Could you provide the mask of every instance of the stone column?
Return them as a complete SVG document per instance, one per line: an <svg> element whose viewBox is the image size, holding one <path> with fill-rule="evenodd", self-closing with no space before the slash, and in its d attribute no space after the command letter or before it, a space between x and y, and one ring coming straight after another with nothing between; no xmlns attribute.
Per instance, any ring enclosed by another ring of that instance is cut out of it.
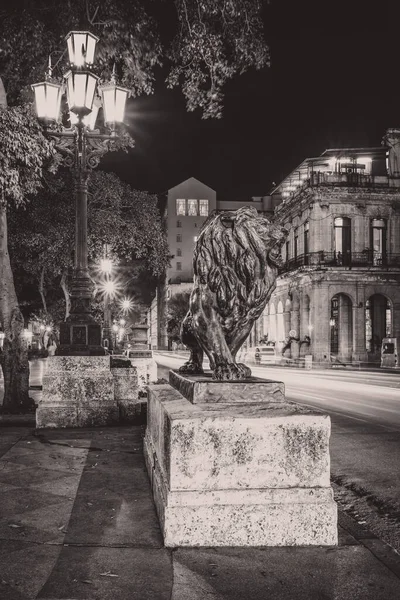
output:
<svg viewBox="0 0 400 600"><path fill-rule="evenodd" d="M393 302L393 313L392 317L393 321L392 331L394 337L400 337L400 302L396 302L398 303Z"/></svg>
<svg viewBox="0 0 400 600"><path fill-rule="evenodd" d="M313 360L317 362L326 363L330 361L330 340L329 329L330 309L328 288L324 286L317 286L312 289L310 300L311 322L312 329L310 334L311 340L310 353L313 354Z"/></svg>
<svg viewBox="0 0 400 600"><path fill-rule="evenodd" d="M290 316L291 330L296 330L296 337L300 338L300 306L299 301L297 298L293 301L292 305L291 318ZM293 340L291 344L291 355L293 359L298 359L300 354L300 348L299 341Z"/></svg>
<svg viewBox="0 0 400 600"><path fill-rule="evenodd" d="M352 317L352 308L349 300L340 294L339 299L339 356L341 360L349 361L351 357L352 343L351 329L352 325L351 319Z"/></svg>
<svg viewBox="0 0 400 600"><path fill-rule="evenodd" d="M353 313L353 360L368 362L368 355L366 349L365 319L365 288L358 290L358 294L356 296L356 303L353 307L352 311Z"/></svg>

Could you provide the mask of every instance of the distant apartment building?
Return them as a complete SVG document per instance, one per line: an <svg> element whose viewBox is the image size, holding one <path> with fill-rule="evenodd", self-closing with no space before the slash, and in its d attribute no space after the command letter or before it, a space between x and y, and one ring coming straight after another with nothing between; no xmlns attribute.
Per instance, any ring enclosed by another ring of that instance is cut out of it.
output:
<svg viewBox="0 0 400 600"><path fill-rule="evenodd" d="M192 177L168 190L166 212L164 221L166 226L169 247L171 255L171 265L167 272L167 281L171 284L178 284L192 281L193 275L192 263L194 247L202 225L209 215L217 208L216 192L205 184Z"/></svg>
<svg viewBox="0 0 400 600"><path fill-rule="evenodd" d="M400 336L400 129L389 129L383 139L383 145L375 148L342 148L325 150L321 156L306 159L273 190L271 196L279 199L274 215L274 221L288 229L289 235L283 250L284 265L280 272L276 288L256 328L258 338L266 335L282 349L286 346L284 355L295 360L309 353L317 363L350 362L357 361L378 363L382 338L390 336Z"/></svg>

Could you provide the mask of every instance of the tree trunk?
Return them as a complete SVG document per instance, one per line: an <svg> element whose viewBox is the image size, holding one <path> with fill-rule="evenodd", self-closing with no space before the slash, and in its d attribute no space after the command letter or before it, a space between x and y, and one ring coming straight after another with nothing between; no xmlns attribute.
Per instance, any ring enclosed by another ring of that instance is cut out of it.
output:
<svg viewBox="0 0 400 600"><path fill-rule="evenodd" d="M164 275L160 281L157 287L157 295L158 329L158 341L157 343L158 349L168 349L168 345L167 324L168 320L167 311L167 284L166 275Z"/></svg>
<svg viewBox="0 0 400 600"><path fill-rule="evenodd" d="M47 307L45 295L44 282L45 272L45 268L43 265L41 272L39 280L39 292L42 300L43 308L46 314L47 314Z"/></svg>
<svg viewBox="0 0 400 600"><path fill-rule="evenodd" d="M70 315L71 303L70 296L68 288L67 279L67 270L65 270L62 274L61 278L60 285L64 293L65 301L65 321L69 316Z"/></svg>
<svg viewBox="0 0 400 600"><path fill-rule="evenodd" d="M8 251L7 218L5 203L0 201L0 318L3 326L4 338L1 362L4 379L4 386L3 411L15 413L22 412L33 408L35 403L29 397L29 367L27 343L23 336L24 328L24 320L18 305Z"/></svg>

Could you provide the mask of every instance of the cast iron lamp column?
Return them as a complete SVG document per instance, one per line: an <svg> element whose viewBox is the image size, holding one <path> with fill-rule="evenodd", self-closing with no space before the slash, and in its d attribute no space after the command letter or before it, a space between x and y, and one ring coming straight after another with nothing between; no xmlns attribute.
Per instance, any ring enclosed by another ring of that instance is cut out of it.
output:
<svg viewBox="0 0 400 600"><path fill-rule="evenodd" d="M105 353L101 343L101 327L90 314L92 290L93 286L89 275L88 264L87 225L87 196L90 171L99 164L101 157L108 151L118 137L115 131L115 124L123 121L126 100L129 92L116 84L115 70L110 83L98 88L101 94L104 113L104 121L111 131L110 135L88 131L94 128L98 110L101 104L100 97L95 98L98 79L90 70L94 60L95 49L98 38L88 32L70 32L66 37L71 68L65 76L71 125L71 129L53 130L48 126L59 119L63 85L53 81L50 59L45 81L31 86L34 90L38 117L44 121L46 134L55 141L55 146L64 157L64 164L72 169L75 181L76 220L75 235L75 254L74 273L70 284L71 302L71 310L68 319L60 324L60 345L56 353L60 355L100 355Z"/></svg>

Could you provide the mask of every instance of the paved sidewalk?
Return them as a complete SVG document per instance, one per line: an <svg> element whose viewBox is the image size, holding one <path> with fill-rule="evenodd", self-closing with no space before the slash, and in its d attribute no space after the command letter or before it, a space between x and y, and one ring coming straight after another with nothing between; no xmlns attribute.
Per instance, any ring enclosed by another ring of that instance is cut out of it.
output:
<svg viewBox="0 0 400 600"><path fill-rule="evenodd" d="M130 427L78 430L36 430L22 427L8 427L0 429L0 599L5 600L45 599L50 600L337 600L384 600L400 598L400 556L344 515L340 515L340 542L338 547L296 548L193 548L172 550L164 548L143 459L141 427Z"/></svg>

